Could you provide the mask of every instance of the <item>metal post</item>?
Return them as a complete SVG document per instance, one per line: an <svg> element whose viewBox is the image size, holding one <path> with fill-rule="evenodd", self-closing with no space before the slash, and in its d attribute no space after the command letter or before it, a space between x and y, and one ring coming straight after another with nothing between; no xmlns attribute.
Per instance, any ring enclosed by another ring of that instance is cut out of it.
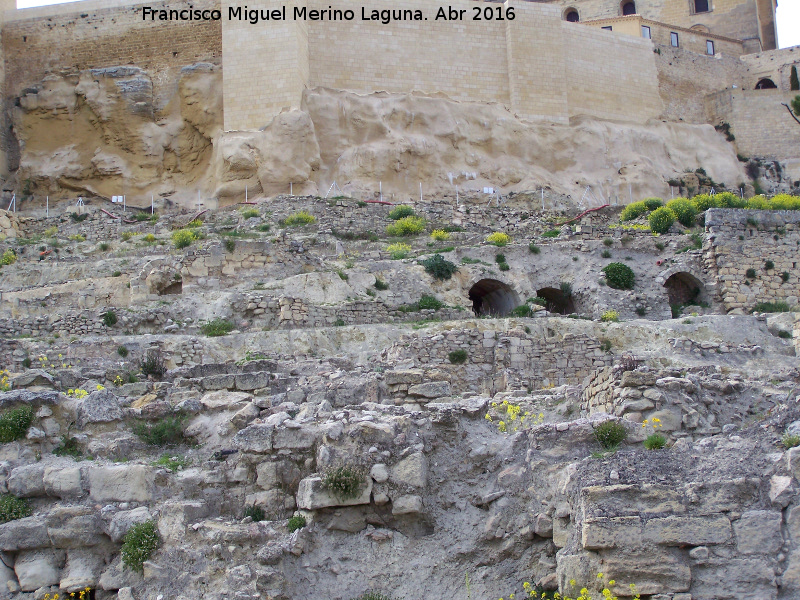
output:
<svg viewBox="0 0 800 600"><path fill-rule="evenodd" d="M740 188L740 196L743 200L743 188Z"/></svg>
<svg viewBox="0 0 800 600"><path fill-rule="evenodd" d="M545 210L544 199L544 189L542 186L541 190L541 194L542 210L543 211Z"/></svg>
<svg viewBox="0 0 800 600"><path fill-rule="evenodd" d="M290 196L294 197L293 196L293 182L290 182Z"/></svg>
<svg viewBox="0 0 800 600"><path fill-rule="evenodd" d="M671 199L675 199L674 198L673 186L670 185L670 186Z"/></svg>
<svg viewBox="0 0 800 600"><path fill-rule="evenodd" d="M127 212L126 211L126 197L127 196L123 195L123 213Z"/></svg>
<svg viewBox="0 0 800 600"><path fill-rule="evenodd" d="M248 187L246 184L246 204L248 201Z"/></svg>
<svg viewBox="0 0 800 600"><path fill-rule="evenodd" d="M379 189L380 201L383 201L382 190L382 182L383 181L379 182Z"/></svg>
<svg viewBox="0 0 800 600"><path fill-rule="evenodd" d="M420 191L420 202L421 204L423 200L422 187L421 180L419 183Z"/></svg>
<svg viewBox="0 0 800 600"><path fill-rule="evenodd" d="M49 217L49 196L47 196L46 199L46 216Z"/></svg>
<svg viewBox="0 0 800 600"><path fill-rule="evenodd" d="M155 196L151 195L151 215L154 215L154 197Z"/></svg>

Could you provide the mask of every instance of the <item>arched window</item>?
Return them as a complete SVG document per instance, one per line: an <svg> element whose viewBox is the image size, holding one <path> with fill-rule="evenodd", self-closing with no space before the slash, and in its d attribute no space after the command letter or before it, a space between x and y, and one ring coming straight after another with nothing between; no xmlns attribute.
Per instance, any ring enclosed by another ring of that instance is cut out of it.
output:
<svg viewBox="0 0 800 600"><path fill-rule="evenodd" d="M622 8L622 12L623 16L632 15L637 14L636 9L635 2L631 1L628 1L623 4Z"/></svg>
<svg viewBox="0 0 800 600"><path fill-rule="evenodd" d="M579 14L576 9L570 7L565 13L564 17L566 21L573 22L579 22L580 19Z"/></svg>
<svg viewBox="0 0 800 600"><path fill-rule="evenodd" d="M772 80L768 78L760 79L754 88L758 90L763 89L773 89L777 88L776 84Z"/></svg>
<svg viewBox="0 0 800 600"><path fill-rule="evenodd" d="M709 0L694 0L695 13L709 12L710 9Z"/></svg>

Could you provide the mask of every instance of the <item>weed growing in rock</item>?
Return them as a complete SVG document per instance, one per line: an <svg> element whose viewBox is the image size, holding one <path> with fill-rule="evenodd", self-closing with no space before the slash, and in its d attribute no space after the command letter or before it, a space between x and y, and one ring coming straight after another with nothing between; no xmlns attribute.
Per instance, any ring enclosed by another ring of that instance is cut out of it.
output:
<svg viewBox="0 0 800 600"><path fill-rule="evenodd" d="M112 310L107 310L103 315L103 322L105 326L110 327L116 324L118 319L114 311Z"/></svg>
<svg viewBox="0 0 800 600"><path fill-rule="evenodd" d="M530 243L528 247L530 252L535 255L538 255L541 251L539 247L533 243Z"/></svg>
<svg viewBox="0 0 800 600"><path fill-rule="evenodd" d="M167 370L160 355L156 354L150 354L145 357L140 366L141 372L146 376L152 376L156 379L160 379L165 374Z"/></svg>
<svg viewBox="0 0 800 600"><path fill-rule="evenodd" d="M486 243L492 244L498 247L502 247L507 245L511 240L510 236L502 232L495 232L486 237Z"/></svg>
<svg viewBox="0 0 800 600"><path fill-rule="evenodd" d="M362 469L354 466L340 466L326 471L322 479L322 486L339 499L346 500L357 498L361 492L364 482L365 477Z"/></svg>
<svg viewBox="0 0 800 600"><path fill-rule="evenodd" d="M307 523L305 518L301 515L296 515L289 518L287 524L289 533L293 533L293 532L306 526Z"/></svg>
<svg viewBox="0 0 800 600"><path fill-rule="evenodd" d="M261 507L253 505L255 506L249 506L245 508L244 515L246 517L250 517L253 522L258 522L266 520L266 513Z"/></svg>
<svg viewBox="0 0 800 600"><path fill-rule="evenodd" d="M119 356L123 358L127 357L129 353L128 349L124 346L123 347L122 345L117 348L117 352Z"/></svg>
<svg viewBox="0 0 800 600"><path fill-rule="evenodd" d="M164 467L174 473L187 467L192 461L183 456L171 456L168 454L164 454L157 460L151 463L154 466Z"/></svg>
<svg viewBox="0 0 800 600"><path fill-rule="evenodd" d="M612 345L611 341L605 339L603 340L602 340L599 347L601 351L605 352L609 352L611 349Z"/></svg>
<svg viewBox="0 0 800 600"><path fill-rule="evenodd" d="M429 295L423 295L417 303L418 309L421 310L438 310L444 306L444 303L443 303L434 297Z"/></svg>
<svg viewBox="0 0 800 600"><path fill-rule="evenodd" d="M0 495L0 524L30 516L32 514L32 510L25 498L18 498L10 494Z"/></svg>
<svg viewBox="0 0 800 600"><path fill-rule="evenodd" d="M16 408L3 412L0 416L0 443L7 443L24 438L30 427L34 417L34 409L30 406L26 406Z"/></svg>
<svg viewBox="0 0 800 600"><path fill-rule="evenodd" d="M511 403L504 399L502 403L492 402L491 409L494 410L498 419L497 423L498 429L501 433L516 432L519 428L523 426L526 420L530 419L529 424L534 426L542 423L544 419L543 412L531 417L531 413L527 411L523 413L521 405ZM493 424L494 420L490 412L486 412L485 419Z"/></svg>
<svg viewBox="0 0 800 600"><path fill-rule="evenodd" d="M172 232L171 239L176 249L182 249L189 246L197 239L196 235L193 231L186 229L180 229ZM130 233L129 231L124 233Z"/></svg>
<svg viewBox="0 0 800 600"><path fill-rule="evenodd" d="M555 238L560 236L560 230L556 229L552 229L547 231L542 234L543 237L548 238Z"/></svg>
<svg viewBox="0 0 800 600"><path fill-rule="evenodd" d="M764 264L764 269L766 270L770 270L774 269L774 262L770 260L766 260Z"/></svg>
<svg viewBox="0 0 800 600"><path fill-rule="evenodd" d="M785 271L781 273L781 278L783 282L787 282L789 280L790 276L791 275L787 272Z"/></svg>
<svg viewBox="0 0 800 600"><path fill-rule="evenodd" d="M394 600L392 597L379 592L369 591L357 597L350 599L353 600Z"/></svg>
<svg viewBox="0 0 800 600"><path fill-rule="evenodd" d="M435 255L427 259L420 261L420 263L425 269L427 273L431 275L434 279L441 280L449 280L458 269L457 265L445 259L439 254L435 254Z"/></svg>
<svg viewBox="0 0 800 600"><path fill-rule="evenodd" d="M161 541L154 521L147 521L147 522L136 524L131 527L125 535L121 551L122 560L124 565L130 569L139 572L143 572L143 563L150 558L160 545Z"/></svg>
<svg viewBox="0 0 800 600"><path fill-rule="evenodd" d="M624 426L619 422L611 420L607 420L595 427L594 432L595 437L605 451L615 450L627 437L627 432Z"/></svg>
<svg viewBox="0 0 800 600"><path fill-rule="evenodd" d="M7 249L0 257L0 266L4 266L13 264L17 260L17 256L15 252L11 249Z"/></svg>
<svg viewBox="0 0 800 600"><path fill-rule="evenodd" d="M260 214L258 210L253 208L248 208L250 209L245 209L241 211L242 217L245 219L256 218L260 216Z"/></svg>
<svg viewBox="0 0 800 600"><path fill-rule="evenodd" d="M57 456L69 456L77 460L81 459L83 457L83 453L80 447L79 442L76 437L71 437L67 435L63 435L61 439L61 445L54 449L53 449L52 453Z"/></svg>
<svg viewBox="0 0 800 600"><path fill-rule="evenodd" d="M462 349L458 349L448 353L448 360L453 364L462 364L466 362L468 358L468 354L466 350Z"/></svg>
<svg viewBox="0 0 800 600"><path fill-rule="evenodd" d="M415 212L411 206L405 205L400 205L395 207L388 213L388 217L392 220L397 221L405 217L414 216Z"/></svg>
<svg viewBox="0 0 800 600"><path fill-rule="evenodd" d="M411 250L411 246L407 244L403 243L394 243L387 246L386 250L390 253L390 257L395 260L398 260L406 258Z"/></svg>
<svg viewBox="0 0 800 600"><path fill-rule="evenodd" d="M447 241L450 237L450 233L442 229L434 229L431 234L431 238L437 241Z"/></svg>
<svg viewBox="0 0 800 600"><path fill-rule="evenodd" d="M790 312L795 310L782 300L777 302L766 302L758 303L753 307L753 312L769 313Z"/></svg>
<svg viewBox="0 0 800 600"><path fill-rule="evenodd" d="M302 226L314 223L317 219L315 217L306 211L299 211L286 217L281 223L283 226L292 227Z"/></svg>
<svg viewBox="0 0 800 600"><path fill-rule="evenodd" d="M219 337L229 334L234 328L234 324L224 319L216 318L202 325L200 330L208 337Z"/></svg>
<svg viewBox="0 0 800 600"><path fill-rule="evenodd" d="M390 285L379 278L376 277L375 283L373 284L374 288L380 291L388 290Z"/></svg>
<svg viewBox="0 0 800 600"><path fill-rule="evenodd" d="M142 421L135 424L132 432L149 445L158 446L164 446L175 445L185 441L183 430L185 417L182 415L174 415L165 417L153 423L149 423Z"/></svg>
<svg viewBox="0 0 800 600"><path fill-rule="evenodd" d="M227 252L232 253L235 251L236 243L234 239L225 239L223 243L225 248Z"/></svg>
<svg viewBox="0 0 800 600"><path fill-rule="evenodd" d="M345 321L341 318L339 318L334 322L334 326L338 327L342 327L346 325Z"/></svg>
<svg viewBox="0 0 800 600"><path fill-rule="evenodd" d="M511 310L510 315L516 317L520 318L531 317L534 311L532 309L528 304L523 304L518 306Z"/></svg>
<svg viewBox="0 0 800 600"><path fill-rule="evenodd" d="M623 263L616 262L610 263L601 270L605 274L605 279L609 287L616 289L633 289L635 281L635 275L631 268Z"/></svg>
<svg viewBox="0 0 800 600"><path fill-rule="evenodd" d="M391 236L411 236L419 234L423 232L425 228L426 222L424 218L416 216L406 216L387 226L386 229L387 234Z"/></svg>
<svg viewBox="0 0 800 600"><path fill-rule="evenodd" d="M0 370L0 392L9 391L11 388L9 377L9 372L6 370Z"/></svg>
<svg viewBox="0 0 800 600"><path fill-rule="evenodd" d="M659 433L652 433L645 439L643 443L645 448L649 450L655 450L662 449L665 447L667 440L665 436Z"/></svg>
<svg viewBox="0 0 800 600"><path fill-rule="evenodd" d="M787 432L782 436L781 442L785 449L789 450L788 449L800 446L800 435L791 434Z"/></svg>

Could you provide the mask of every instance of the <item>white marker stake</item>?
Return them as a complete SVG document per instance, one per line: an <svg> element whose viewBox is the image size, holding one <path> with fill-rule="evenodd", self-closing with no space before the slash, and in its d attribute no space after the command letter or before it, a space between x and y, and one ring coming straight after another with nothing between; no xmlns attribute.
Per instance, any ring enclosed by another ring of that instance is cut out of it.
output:
<svg viewBox="0 0 800 600"><path fill-rule="evenodd" d="M49 217L49 196L47 196L46 199L46 216Z"/></svg>

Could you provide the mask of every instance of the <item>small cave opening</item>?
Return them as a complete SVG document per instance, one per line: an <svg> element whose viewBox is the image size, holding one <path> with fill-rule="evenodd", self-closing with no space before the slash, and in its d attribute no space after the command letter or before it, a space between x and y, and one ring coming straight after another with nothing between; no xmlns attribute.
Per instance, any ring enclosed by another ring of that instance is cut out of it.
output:
<svg viewBox="0 0 800 600"><path fill-rule="evenodd" d="M670 305L699 305L708 301L703 283L698 279L689 273L685 272L679 272L673 274L665 281L664 286L666 289Z"/></svg>
<svg viewBox="0 0 800 600"><path fill-rule="evenodd" d="M576 313L574 302L571 293L568 297L561 289L548 287L537 290L537 296L547 300L545 307L548 312L565 315Z"/></svg>
<svg viewBox="0 0 800 600"><path fill-rule="evenodd" d="M503 316L508 314L521 303L518 294L508 285L500 281L492 279L482 279L473 285L469 291L469 298L472 303L474 313L478 316L487 315Z"/></svg>
<svg viewBox="0 0 800 600"><path fill-rule="evenodd" d="M159 296L168 295L178 295L182 294L182 281L175 281L159 291Z"/></svg>

